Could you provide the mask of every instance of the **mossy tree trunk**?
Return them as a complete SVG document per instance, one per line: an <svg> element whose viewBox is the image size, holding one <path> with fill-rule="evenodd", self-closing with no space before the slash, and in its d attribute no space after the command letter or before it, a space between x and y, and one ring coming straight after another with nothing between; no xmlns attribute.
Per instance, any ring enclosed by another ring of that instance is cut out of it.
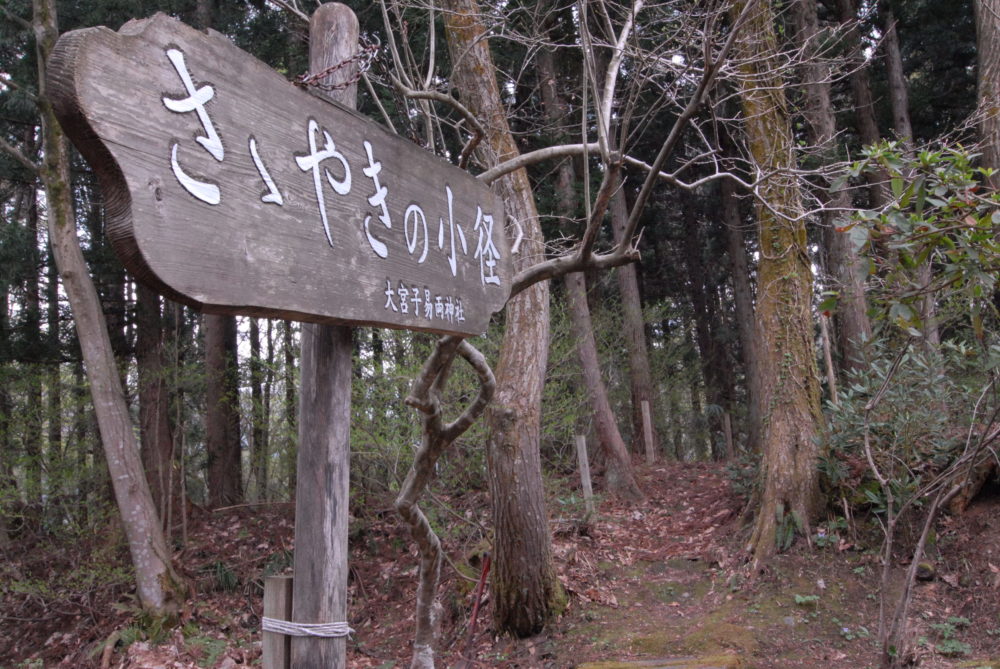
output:
<svg viewBox="0 0 1000 669"><path fill-rule="evenodd" d="M757 325L760 345L760 395L762 422L762 493L750 545L755 565L759 566L776 552L779 533L788 531L793 523L806 532L819 503L817 463L820 447L817 439L822 423L811 310L813 281L799 189L794 173L795 163L788 107L780 74L773 12L769 0L747 0L754 3L737 42L740 95L747 142L755 168L762 176L756 208L759 236ZM733 3L734 17L744 8L745 0Z"/></svg>

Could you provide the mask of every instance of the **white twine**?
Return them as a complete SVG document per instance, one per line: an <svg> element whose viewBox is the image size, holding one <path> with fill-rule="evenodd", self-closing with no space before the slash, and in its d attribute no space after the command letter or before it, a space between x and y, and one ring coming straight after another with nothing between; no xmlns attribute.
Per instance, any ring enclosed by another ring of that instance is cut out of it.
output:
<svg viewBox="0 0 1000 669"><path fill-rule="evenodd" d="M354 630L350 628L347 622L325 623L302 623L283 620L266 617L262 617L262 631L282 634L290 636L335 638L348 636L354 634Z"/></svg>

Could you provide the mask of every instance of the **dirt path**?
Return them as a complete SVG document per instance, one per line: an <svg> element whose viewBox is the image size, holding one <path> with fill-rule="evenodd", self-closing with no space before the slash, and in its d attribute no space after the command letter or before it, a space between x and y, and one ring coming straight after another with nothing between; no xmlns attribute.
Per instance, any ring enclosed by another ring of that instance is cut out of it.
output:
<svg viewBox="0 0 1000 669"><path fill-rule="evenodd" d="M595 518L584 524L571 482L559 481L551 500L555 558L560 578L570 595L568 611L543 634L528 640L512 640L492 634L488 600L481 612L480 629L470 653L478 667L566 669L593 663L588 669L620 669L624 662L698 656L714 667L859 669L876 665L878 535L857 536L833 518L818 527L826 535L778 557L767 572L749 580L739 542L747 536L738 519L743 503L733 492L725 467L714 464L667 464L638 470L648 501L634 509L603 499ZM0 667L47 667L143 669L230 669L259 666L262 575L285 571L291 566L292 522L290 505L276 505L200 515L191 521L190 539L177 561L197 590L179 628L163 631L139 627L127 603L131 580L119 567L127 557L113 533L54 546L44 538L23 541L0 562ZM1000 667L1000 491L992 488L961 517L942 519L932 554L938 578L919 586L912 610L921 667ZM388 507L352 527L351 625L358 631L349 647L349 667L401 669L409 664L417 560L406 530ZM479 565L467 563L489 546L482 539L488 509L484 492L428 503L454 566L474 577ZM470 613L473 585L449 566L444 572L441 668L458 662Z"/></svg>
<svg viewBox="0 0 1000 669"><path fill-rule="evenodd" d="M564 581L575 596L570 610L547 637L522 643L500 641L480 651L484 666L537 667L572 667L589 663L588 669L615 669L619 662L697 656L713 667L857 669L877 665L877 537L855 538L836 521L822 527L826 535L812 550L803 544L777 558L769 571L749 581L739 539L747 535L738 522L742 503L733 493L724 468L713 464L672 464L644 469L640 478L650 500L639 510L606 503L586 536L557 537L555 545ZM1000 498L981 499L963 518L947 519L935 556L941 578L919 586L913 607L915 635L921 642L918 659L921 667L1000 667L1000 578L992 569L1000 555Z"/></svg>

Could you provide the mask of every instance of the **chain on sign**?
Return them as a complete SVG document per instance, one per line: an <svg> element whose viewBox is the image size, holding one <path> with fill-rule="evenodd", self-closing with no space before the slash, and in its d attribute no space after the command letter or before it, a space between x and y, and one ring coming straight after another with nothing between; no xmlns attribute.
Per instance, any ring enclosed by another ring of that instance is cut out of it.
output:
<svg viewBox="0 0 1000 669"><path fill-rule="evenodd" d="M305 88L314 87L324 91L343 90L358 82L362 76L370 67L380 48L380 43L376 36L372 41L362 36L360 43L360 47L357 53L319 72L300 75L295 79L295 85ZM325 78L342 69L348 67L353 64L357 64L357 68L353 76L342 82L330 84L321 83Z"/></svg>

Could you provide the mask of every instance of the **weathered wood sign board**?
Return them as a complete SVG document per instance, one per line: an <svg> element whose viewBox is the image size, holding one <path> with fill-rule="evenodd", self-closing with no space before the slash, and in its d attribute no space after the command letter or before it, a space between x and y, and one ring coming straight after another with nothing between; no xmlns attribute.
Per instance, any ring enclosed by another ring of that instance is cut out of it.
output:
<svg viewBox="0 0 1000 669"><path fill-rule="evenodd" d="M149 19L129 22L117 33L101 26L63 34L49 62L48 85L61 125L100 177L109 217L108 232L117 253L137 278L173 298L211 312L249 314L321 322L376 325L457 334L480 334L508 297L511 283L510 254L501 201L476 179L361 116L300 89L217 33L198 31L160 13Z"/></svg>

